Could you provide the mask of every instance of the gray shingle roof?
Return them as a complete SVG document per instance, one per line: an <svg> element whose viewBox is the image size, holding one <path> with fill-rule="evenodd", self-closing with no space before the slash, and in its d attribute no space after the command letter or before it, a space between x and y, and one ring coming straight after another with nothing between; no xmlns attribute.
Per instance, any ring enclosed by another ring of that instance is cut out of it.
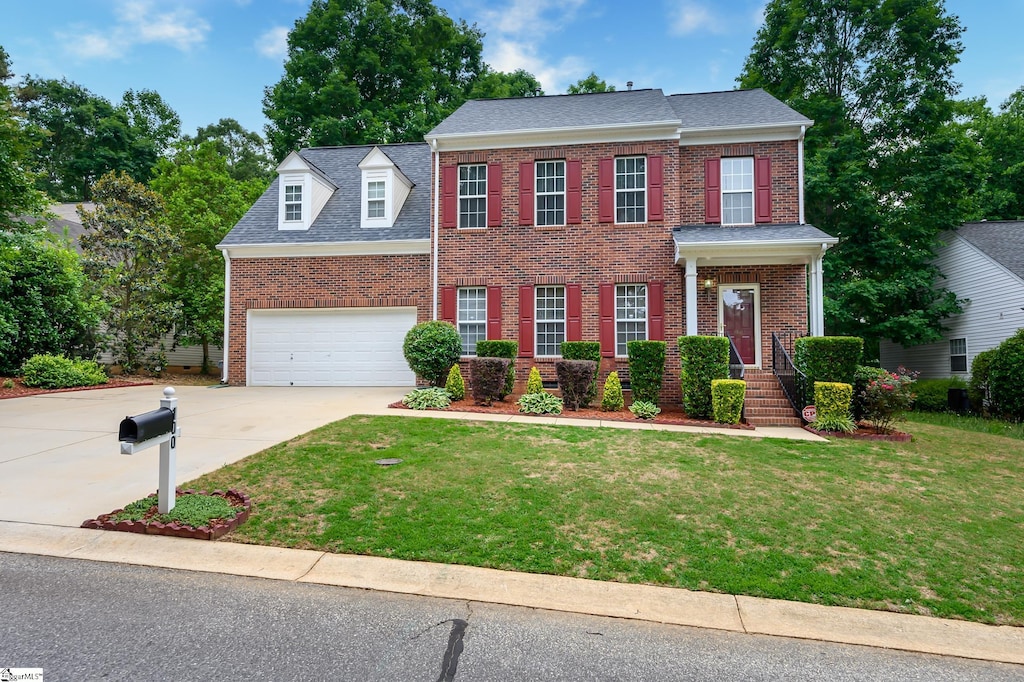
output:
<svg viewBox="0 0 1024 682"><path fill-rule="evenodd" d="M814 226L807 224L772 224L763 226L743 227L712 225L689 225L678 227L673 230L673 237L677 245L758 241L813 241L834 240L831 236Z"/></svg>
<svg viewBox="0 0 1024 682"><path fill-rule="evenodd" d="M430 148L424 143L377 145L414 185L394 225L389 228L360 228L362 173L358 165L374 146L328 147L304 149L298 153L338 187L308 230L278 230L278 207L279 177L272 184L221 242L222 246L269 244L324 243L428 239L430 235Z"/></svg>
<svg viewBox="0 0 1024 682"><path fill-rule="evenodd" d="M955 232L993 260L1024 280L1024 221L990 221L964 224Z"/></svg>
<svg viewBox="0 0 1024 682"><path fill-rule="evenodd" d="M681 122L684 129L696 129L722 127L782 124L810 125L812 121L791 108L762 89L753 89L691 94L677 94L666 97Z"/></svg>
<svg viewBox="0 0 1024 682"><path fill-rule="evenodd" d="M427 134L427 138L452 134L499 133L545 129L554 129L666 122L676 121L678 117L671 107L660 89L599 93L468 101Z"/></svg>

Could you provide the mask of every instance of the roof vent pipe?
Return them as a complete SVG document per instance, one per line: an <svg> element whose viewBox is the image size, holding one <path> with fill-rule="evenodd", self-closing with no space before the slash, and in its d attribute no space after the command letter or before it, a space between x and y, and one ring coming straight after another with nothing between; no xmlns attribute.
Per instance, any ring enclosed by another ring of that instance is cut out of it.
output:
<svg viewBox="0 0 1024 682"><path fill-rule="evenodd" d="M626 85L627 87L627 91L631 91L633 87L633 81L627 81Z"/></svg>

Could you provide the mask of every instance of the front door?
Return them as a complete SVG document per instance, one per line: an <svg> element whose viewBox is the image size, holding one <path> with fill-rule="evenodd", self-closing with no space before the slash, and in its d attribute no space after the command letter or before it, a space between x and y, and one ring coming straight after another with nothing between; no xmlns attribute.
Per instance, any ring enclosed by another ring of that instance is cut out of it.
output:
<svg viewBox="0 0 1024 682"><path fill-rule="evenodd" d="M758 291L756 285L729 285L720 287L720 324L722 333L732 337L741 359L745 365L754 366L759 365L759 342Z"/></svg>

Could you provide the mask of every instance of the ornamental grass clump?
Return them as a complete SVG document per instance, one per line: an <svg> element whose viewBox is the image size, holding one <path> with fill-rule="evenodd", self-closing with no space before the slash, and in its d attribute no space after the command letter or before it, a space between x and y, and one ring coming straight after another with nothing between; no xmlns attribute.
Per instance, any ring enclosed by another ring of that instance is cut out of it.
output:
<svg viewBox="0 0 1024 682"><path fill-rule="evenodd" d="M445 388L452 400L458 401L464 399L466 390L465 382L462 376L460 367L457 362L450 368Z"/></svg>
<svg viewBox="0 0 1024 682"><path fill-rule="evenodd" d="M908 372L901 366L895 374L887 372L885 376L868 382L863 395L864 419L881 431L887 431L891 429L894 422L902 419L905 412L909 410L914 398L913 387L916 374Z"/></svg>
<svg viewBox="0 0 1024 682"><path fill-rule="evenodd" d="M534 365L531 369L528 377L526 389L526 394L538 394L545 393L541 376L538 369Z"/></svg>
<svg viewBox="0 0 1024 682"><path fill-rule="evenodd" d="M620 380L616 370L609 373L604 385L601 406L601 410L609 412L621 411L624 406L624 398Z"/></svg>

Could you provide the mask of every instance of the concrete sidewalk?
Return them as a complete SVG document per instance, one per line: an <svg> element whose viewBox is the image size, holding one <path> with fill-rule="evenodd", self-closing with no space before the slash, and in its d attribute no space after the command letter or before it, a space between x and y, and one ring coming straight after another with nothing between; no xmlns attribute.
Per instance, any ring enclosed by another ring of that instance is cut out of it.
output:
<svg viewBox="0 0 1024 682"><path fill-rule="evenodd" d="M560 611L748 633L861 645L1024 665L1024 628L985 625L953 620L676 589L466 567L219 542L205 542L166 537L7 522L0 522L0 551L239 575Z"/></svg>

